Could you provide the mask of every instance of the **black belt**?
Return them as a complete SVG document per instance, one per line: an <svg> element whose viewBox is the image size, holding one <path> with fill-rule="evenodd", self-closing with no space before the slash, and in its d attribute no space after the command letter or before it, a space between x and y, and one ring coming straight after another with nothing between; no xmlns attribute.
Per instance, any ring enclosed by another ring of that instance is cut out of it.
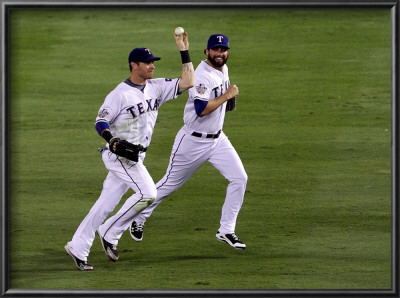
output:
<svg viewBox="0 0 400 298"><path fill-rule="evenodd" d="M206 134L206 136L204 137L209 138L218 138L221 132L221 130L220 130L215 134ZM203 135L203 134L198 132L194 132L190 135L197 137L202 137Z"/></svg>

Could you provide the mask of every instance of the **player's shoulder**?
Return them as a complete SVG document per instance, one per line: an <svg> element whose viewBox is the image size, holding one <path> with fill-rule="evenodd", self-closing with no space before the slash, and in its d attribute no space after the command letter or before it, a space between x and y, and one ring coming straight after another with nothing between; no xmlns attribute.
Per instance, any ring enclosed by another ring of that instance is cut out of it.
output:
<svg viewBox="0 0 400 298"><path fill-rule="evenodd" d="M162 78L156 78L152 79L148 79L146 82L148 92L161 92L162 90L166 90L172 88L177 85L177 83L178 79Z"/></svg>
<svg viewBox="0 0 400 298"><path fill-rule="evenodd" d="M177 80L176 78L172 79L174 78L156 78L152 79L148 79L147 81L147 84L151 85L155 85L166 84L173 82Z"/></svg>
<svg viewBox="0 0 400 298"><path fill-rule="evenodd" d="M205 77L209 76L209 75L212 70L212 68L203 60L197 67L195 70L195 77Z"/></svg>
<svg viewBox="0 0 400 298"><path fill-rule="evenodd" d="M206 62L206 60L202 60L196 68L195 71L198 72L206 72L210 71L211 68L209 66Z"/></svg>
<svg viewBox="0 0 400 298"><path fill-rule="evenodd" d="M127 80L123 80L125 81L120 82L114 89L113 91L117 93L119 92L123 92L130 89L131 88L133 87L131 86L127 83Z"/></svg>
<svg viewBox="0 0 400 298"><path fill-rule="evenodd" d="M220 76L218 72L204 61L202 61L202 62L197 68L195 74L195 79L197 82L201 82L205 83L209 85L219 84L220 78Z"/></svg>
<svg viewBox="0 0 400 298"><path fill-rule="evenodd" d="M126 93L127 94L133 91L131 90L135 90L134 88L130 86L124 81L122 81L108 94L107 98L111 99L112 100L122 99L126 97Z"/></svg>
<svg viewBox="0 0 400 298"><path fill-rule="evenodd" d="M115 89L113 89L109 92L108 96L114 96L120 93L121 93L124 88L124 83L122 82L120 83L113 88Z"/></svg>

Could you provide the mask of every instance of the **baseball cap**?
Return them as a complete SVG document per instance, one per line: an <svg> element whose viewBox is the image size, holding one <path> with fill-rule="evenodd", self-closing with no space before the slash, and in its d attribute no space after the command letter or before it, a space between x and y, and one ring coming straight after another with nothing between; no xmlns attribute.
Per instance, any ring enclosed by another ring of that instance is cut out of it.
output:
<svg viewBox="0 0 400 298"><path fill-rule="evenodd" d="M209 37L207 45L207 49L209 49L217 47L224 47L230 50L229 45L228 37L222 34L214 34Z"/></svg>
<svg viewBox="0 0 400 298"><path fill-rule="evenodd" d="M132 62L146 62L157 61L161 59L161 58L153 56L153 55L148 48L134 48L129 55L129 60L128 58L129 63Z"/></svg>

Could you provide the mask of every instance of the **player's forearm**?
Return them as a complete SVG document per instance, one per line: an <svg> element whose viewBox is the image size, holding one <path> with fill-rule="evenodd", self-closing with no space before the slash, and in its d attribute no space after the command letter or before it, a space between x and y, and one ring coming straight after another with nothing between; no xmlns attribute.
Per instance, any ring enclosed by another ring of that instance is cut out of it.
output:
<svg viewBox="0 0 400 298"><path fill-rule="evenodd" d="M235 97L239 94L239 90L237 86L235 85L231 85L226 92L220 96L209 101L208 101L207 105L201 114L201 117L209 114L213 112L219 107L223 104L230 99Z"/></svg>
<svg viewBox="0 0 400 298"><path fill-rule="evenodd" d="M107 122L103 121L97 121L95 125L96 130L100 136L104 138L108 143L114 138L112 134L111 133L110 128Z"/></svg>
<svg viewBox="0 0 400 298"><path fill-rule="evenodd" d="M179 92L182 92L194 86L194 80L195 82L194 75L194 68L192 62L187 63L183 64L182 69L182 74L181 79L179 85Z"/></svg>
<svg viewBox="0 0 400 298"><path fill-rule="evenodd" d="M189 51L187 50L180 51L182 63L182 74L181 79L179 85L179 92L182 92L194 86L194 68L190 58Z"/></svg>
<svg viewBox="0 0 400 298"><path fill-rule="evenodd" d="M207 104L205 108L201 114L201 117L205 116L212 113L213 112L217 109L229 99L228 95L226 93L218 97L213 99L207 102Z"/></svg>

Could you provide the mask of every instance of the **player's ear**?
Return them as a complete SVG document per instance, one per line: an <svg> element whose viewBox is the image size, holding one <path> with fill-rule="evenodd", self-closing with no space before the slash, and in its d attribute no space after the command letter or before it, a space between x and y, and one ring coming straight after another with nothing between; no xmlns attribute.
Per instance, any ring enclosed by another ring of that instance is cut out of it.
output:
<svg viewBox="0 0 400 298"><path fill-rule="evenodd" d="M208 56L208 49L205 49L204 52L204 54Z"/></svg>
<svg viewBox="0 0 400 298"><path fill-rule="evenodd" d="M139 63L131 62L130 63L130 68L132 72L132 69L135 69L135 66L139 65L137 64Z"/></svg>

